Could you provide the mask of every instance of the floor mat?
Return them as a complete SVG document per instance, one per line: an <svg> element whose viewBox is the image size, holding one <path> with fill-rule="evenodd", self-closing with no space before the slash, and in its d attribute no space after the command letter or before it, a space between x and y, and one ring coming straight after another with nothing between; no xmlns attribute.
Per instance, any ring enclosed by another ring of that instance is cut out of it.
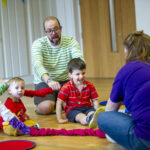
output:
<svg viewBox="0 0 150 150"><path fill-rule="evenodd" d="M34 148L36 145L36 143L32 141L22 140L7 140L9 141L4 141L0 142L0 149L3 150L26 150Z"/></svg>

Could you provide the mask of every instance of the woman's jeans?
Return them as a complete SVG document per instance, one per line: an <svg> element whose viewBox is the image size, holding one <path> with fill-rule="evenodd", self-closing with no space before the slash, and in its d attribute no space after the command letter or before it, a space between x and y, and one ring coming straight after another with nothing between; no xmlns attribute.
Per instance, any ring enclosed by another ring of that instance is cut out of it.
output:
<svg viewBox="0 0 150 150"><path fill-rule="evenodd" d="M106 112L103 112L98 116L97 120L99 128L108 135L115 141L119 144L126 148L126 149L131 150L150 150L150 141L147 141L139 138L135 135L134 130L134 123L130 116L126 115L126 114L114 111L110 111Z"/></svg>

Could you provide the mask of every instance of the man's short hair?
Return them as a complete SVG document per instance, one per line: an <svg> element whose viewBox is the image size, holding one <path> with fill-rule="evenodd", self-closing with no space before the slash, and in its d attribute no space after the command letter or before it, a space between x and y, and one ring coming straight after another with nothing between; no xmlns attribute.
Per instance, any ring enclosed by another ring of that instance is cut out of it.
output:
<svg viewBox="0 0 150 150"><path fill-rule="evenodd" d="M45 22L51 20L56 20L58 22L59 28L61 26L59 21L58 18L57 18L53 16L49 16L45 18L43 22L43 28L45 31Z"/></svg>

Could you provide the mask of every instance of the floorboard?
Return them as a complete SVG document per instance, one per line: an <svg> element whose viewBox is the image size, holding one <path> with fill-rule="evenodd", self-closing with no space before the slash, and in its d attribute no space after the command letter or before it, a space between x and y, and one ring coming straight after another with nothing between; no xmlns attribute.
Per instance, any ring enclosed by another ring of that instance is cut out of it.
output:
<svg viewBox="0 0 150 150"><path fill-rule="evenodd" d="M32 137L27 135L25 136L20 136L16 137L10 136L5 135L1 130L0 133L0 141L13 140L19 139L20 140L28 140L33 141L36 143L36 147L33 149L40 150L123 150L123 148L116 144L112 144L106 140L108 139L89 136L83 136L85 137L77 136L71 136L73 137L65 136L50 136ZM22 99L27 109L27 111L30 115L32 119L36 120L39 124L41 128L50 128L59 129L63 128L68 129L84 129L89 127L87 126L83 126L77 123L58 124L56 119L56 115L55 114L49 115L39 115L35 114L35 108L34 103L32 98L23 97ZM99 95L99 102L102 101L107 100L109 97L113 81L113 79L87 79L90 81L94 84L96 88ZM0 95L0 99L4 104L4 102L8 96L7 92L5 92L1 97ZM28 85L27 84L26 89L33 89L33 85Z"/></svg>

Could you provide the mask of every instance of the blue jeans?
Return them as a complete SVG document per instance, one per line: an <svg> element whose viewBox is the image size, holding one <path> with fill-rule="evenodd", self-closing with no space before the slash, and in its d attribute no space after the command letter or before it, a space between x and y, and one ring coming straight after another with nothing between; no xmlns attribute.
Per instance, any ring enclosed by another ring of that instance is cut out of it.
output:
<svg viewBox="0 0 150 150"><path fill-rule="evenodd" d="M144 140L137 137L134 132L134 123L131 117L131 116L126 115L126 114L114 111L109 111L107 112L103 112L98 116L97 120L99 128L108 135L119 144L126 148L126 149L131 150L150 150L150 141Z"/></svg>

